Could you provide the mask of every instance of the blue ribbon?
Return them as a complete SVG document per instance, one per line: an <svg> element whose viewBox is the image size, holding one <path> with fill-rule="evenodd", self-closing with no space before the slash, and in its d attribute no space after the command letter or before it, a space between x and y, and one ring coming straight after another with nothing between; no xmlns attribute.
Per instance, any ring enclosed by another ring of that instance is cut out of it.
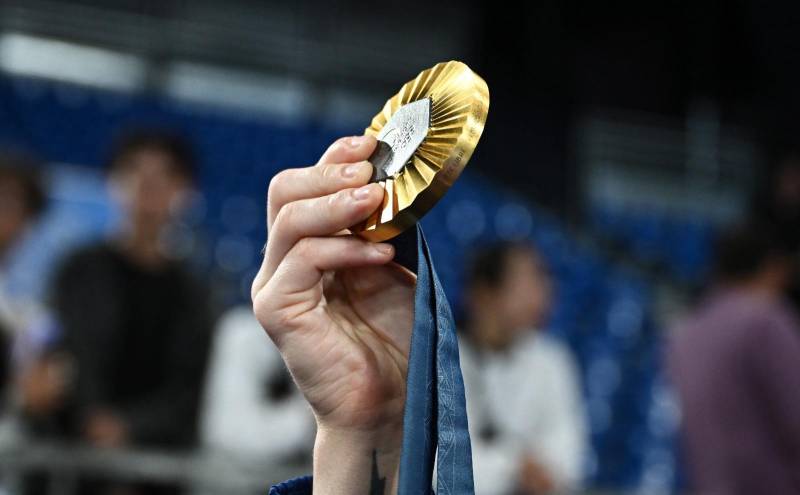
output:
<svg viewBox="0 0 800 495"><path fill-rule="evenodd" d="M415 319L411 340L404 419L403 449L400 466L399 494L404 495L415 495L431 493L434 458L437 463L437 491L439 495L448 494L466 495L474 493L471 450L463 380L460 369L458 347L453 317L441 284L435 271L430 253L421 227L417 226L397 238L394 242L398 254L397 261L410 269L416 263L417 281L415 299ZM417 253L415 262L409 257L411 253Z"/></svg>

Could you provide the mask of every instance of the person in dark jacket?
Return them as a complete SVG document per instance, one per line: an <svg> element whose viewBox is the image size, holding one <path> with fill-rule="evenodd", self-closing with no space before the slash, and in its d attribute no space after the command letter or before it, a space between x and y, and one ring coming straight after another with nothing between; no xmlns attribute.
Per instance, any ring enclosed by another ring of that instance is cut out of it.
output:
<svg viewBox="0 0 800 495"><path fill-rule="evenodd" d="M164 448L185 448L194 444L197 426L198 406L206 365L212 322L206 287L191 276L185 265L171 257L163 242L164 234L191 191L194 169L192 153L185 141L174 135L155 132L138 132L126 136L118 144L111 159L110 184L125 216L125 223L121 233L109 241L83 248L68 257L56 276L53 291L54 308L63 330L65 348L74 358L77 372L72 400L71 434L98 447L141 446Z"/></svg>

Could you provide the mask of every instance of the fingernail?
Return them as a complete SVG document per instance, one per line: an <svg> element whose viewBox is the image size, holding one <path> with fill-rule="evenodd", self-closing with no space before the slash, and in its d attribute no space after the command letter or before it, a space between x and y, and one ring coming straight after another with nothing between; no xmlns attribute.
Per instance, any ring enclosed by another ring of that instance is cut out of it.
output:
<svg viewBox="0 0 800 495"><path fill-rule="evenodd" d="M342 175L346 178L352 178L358 175L364 169L368 162L361 162L348 165L342 170Z"/></svg>
<svg viewBox="0 0 800 495"><path fill-rule="evenodd" d="M353 148L358 147L365 142L365 136L353 136L355 137L350 137L347 141L348 146L353 147Z"/></svg>
<svg viewBox="0 0 800 495"><path fill-rule="evenodd" d="M370 197L372 188L370 183L370 185L363 186L353 191L353 195L354 199L358 201L364 200Z"/></svg>
<svg viewBox="0 0 800 495"><path fill-rule="evenodd" d="M374 247L376 251L383 255L388 255L392 253L394 249L392 245L383 243L381 244L375 244Z"/></svg>

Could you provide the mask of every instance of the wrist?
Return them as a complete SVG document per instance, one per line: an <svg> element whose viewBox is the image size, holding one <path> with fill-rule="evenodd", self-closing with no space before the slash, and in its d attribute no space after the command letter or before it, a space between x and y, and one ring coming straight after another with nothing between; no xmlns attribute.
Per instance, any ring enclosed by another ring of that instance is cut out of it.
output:
<svg viewBox="0 0 800 495"><path fill-rule="evenodd" d="M375 429L358 429L336 428L319 423L314 450L314 495L342 495L355 493L394 494L397 490L398 473L402 446L402 426L388 426Z"/></svg>

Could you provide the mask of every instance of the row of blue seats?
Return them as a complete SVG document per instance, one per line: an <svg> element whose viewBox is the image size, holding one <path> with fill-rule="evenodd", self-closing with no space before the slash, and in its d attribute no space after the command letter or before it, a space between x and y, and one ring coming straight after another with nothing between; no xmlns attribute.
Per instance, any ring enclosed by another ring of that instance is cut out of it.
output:
<svg viewBox="0 0 800 495"><path fill-rule="evenodd" d="M589 216L592 227L597 231L621 244L624 249L643 261L650 263L658 263L666 267L671 275L682 282L701 282L708 273L713 247L715 229L713 223L707 220L662 211L650 208L636 208L619 205L595 204L590 207Z"/></svg>
<svg viewBox="0 0 800 495"><path fill-rule="evenodd" d="M552 330L572 347L582 370L592 432L593 464L590 485L634 488L642 483L648 472L648 452L662 451L670 445L650 420L660 353L659 334L652 321L652 298L646 283L626 273L577 243L555 217L535 208L530 201L467 171L442 201L423 221L440 277L457 312L462 304L463 267L469 252L479 244L501 238L527 239L536 245L551 268L558 296L552 319ZM311 123L284 123L226 115L152 97L133 97L27 80L0 79L0 140L33 149L49 161L102 166L106 147L116 132L134 123L174 128L185 132L200 151L200 196L174 241L192 248L190 257L223 287L221 297L231 304L246 300L249 283L258 264L257 250L264 241L263 202L268 179L282 168L313 163L329 142L339 135L357 133L358 129L331 129ZM676 476L662 478L665 490L671 488ZM96 218L106 224L113 214Z"/></svg>

